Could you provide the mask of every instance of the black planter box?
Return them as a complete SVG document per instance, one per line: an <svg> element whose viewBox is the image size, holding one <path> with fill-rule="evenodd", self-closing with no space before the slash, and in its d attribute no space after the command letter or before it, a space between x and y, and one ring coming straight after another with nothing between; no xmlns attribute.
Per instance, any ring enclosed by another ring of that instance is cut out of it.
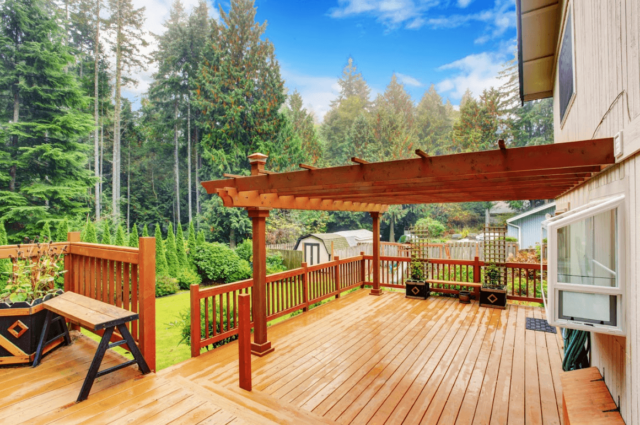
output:
<svg viewBox="0 0 640 425"><path fill-rule="evenodd" d="M506 289L495 289L480 287L480 306L492 308L502 309L506 309L507 299Z"/></svg>
<svg viewBox="0 0 640 425"><path fill-rule="evenodd" d="M31 363L35 354L44 323L47 311L42 307L42 302L53 296L49 295L43 299L37 299L31 303L23 302L19 302L11 304L0 303L0 335L5 339L4 344L11 344L7 347L15 352L13 353L6 348L0 345L0 365L10 365ZM62 322L59 321L53 324L49 332L49 337L63 333ZM53 318L58 317L54 313Z"/></svg>
<svg viewBox="0 0 640 425"><path fill-rule="evenodd" d="M406 298L426 300L430 294L430 288L429 283L424 282L420 281L408 280L405 282L406 288Z"/></svg>

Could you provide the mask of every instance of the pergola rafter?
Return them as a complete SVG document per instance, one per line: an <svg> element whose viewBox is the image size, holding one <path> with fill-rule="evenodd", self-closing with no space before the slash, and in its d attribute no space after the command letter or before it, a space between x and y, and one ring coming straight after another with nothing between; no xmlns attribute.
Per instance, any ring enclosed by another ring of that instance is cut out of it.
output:
<svg viewBox="0 0 640 425"><path fill-rule="evenodd" d="M590 178L594 174L615 163L612 138L567 143L508 149L502 141L497 150L431 157L422 151L416 151L417 158L371 163L359 158L351 158L353 165L321 169L311 165L299 164L301 170L281 173L265 171L267 156L257 153L250 156L251 176L225 175L228 179L204 182L202 186L211 194L218 194L226 207L247 208L253 223L254 274L253 283L253 314L255 330L252 352L260 357L274 350L267 338L266 313L266 266L265 221L271 209L286 209L369 212L372 218L374 235L373 258L373 284L372 295L381 295L379 275L380 254L379 250L380 222L381 214L387 211L390 205L405 204L444 203L542 199L555 198Z"/></svg>

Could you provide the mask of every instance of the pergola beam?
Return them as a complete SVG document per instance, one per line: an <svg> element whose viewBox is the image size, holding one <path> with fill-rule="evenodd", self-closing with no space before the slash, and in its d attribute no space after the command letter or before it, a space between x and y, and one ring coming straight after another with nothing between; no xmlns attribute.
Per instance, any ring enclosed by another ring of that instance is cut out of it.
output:
<svg viewBox="0 0 640 425"><path fill-rule="evenodd" d="M336 184L347 182L386 182L433 177L480 175L502 172L539 171L539 174L545 174L546 170L599 165L607 165L615 163L612 138L567 143L458 154L423 158L419 158L336 167L316 170L312 173L305 171L296 171L265 176L259 175L235 180L235 186L239 191L296 189L302 186L316 186ZM214 193L216 189L226 187L222 180L202 183L209 193Z"/></svg>

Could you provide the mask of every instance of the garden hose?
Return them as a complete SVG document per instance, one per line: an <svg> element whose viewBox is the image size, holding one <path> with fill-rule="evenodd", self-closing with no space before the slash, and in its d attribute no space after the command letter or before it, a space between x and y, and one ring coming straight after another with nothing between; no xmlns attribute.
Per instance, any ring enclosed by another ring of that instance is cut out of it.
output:
<svg viewBox="0 0 640 425"><path fill-rule="evenodd" d="M590 349L588 344L589 340L589 333L590 332L570 329L563 329L564 343L564 349L563 370L568 371L585 368L589 366L589 361L588 356Z"/></svg>

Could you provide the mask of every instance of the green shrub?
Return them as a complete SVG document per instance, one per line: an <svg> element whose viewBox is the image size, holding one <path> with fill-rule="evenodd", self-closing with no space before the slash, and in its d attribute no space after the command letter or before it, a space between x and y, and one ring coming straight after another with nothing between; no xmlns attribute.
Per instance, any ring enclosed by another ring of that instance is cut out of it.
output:
<svg viewBox="0 0 640 425"><path fill-rule="evenodd" d="M173 232L173 225L169 224L168 230L167 237L165 241L165 247L166 257L168 269L168 274L173 277L177 277L179 267L177 253L176 245L175 236Z"/></svg>
<svg viewBox="0 0 640 425"><path fill-rule="evenodd" d="M505 241L510 242L517 242L517 238L512 236L506 236L505 239Z"/></svg>
<svg viewBox="0 0 640 425"><path fill-rule="evenodd" d="M164 276L168 275L168 269L166 256L165 251L164 242L162 238L162 233L159 225L157 223L154 235L156 243L156 276Z"/></svg>
<svg viewBox="0 0 640 425"><path fill-rule="evenodd" d="M204 281L219 283L229 283L251 277L250 268L248 263L240 258L234 251L227 246L219 243L206 243L196 247L194 258L194 262L198 272Z"/></svg>
<svg viewBox="0 0 640 425"><path fill-rule="evenodd" d="M284 265L283 260L281 254L277 252L267 256L266 261L267 270L267 274L278 273L287 270L286 266Z"/></svg>
<svg viewBox="0 0 640 425"><path fill-rule="evenodd" d="M110 229L108 220L103 221L103 229L102 233L101 244L110 245L112 244L112 241Z"/></svg>
<svg viewBox="0 0 640 425"><path fill-rule="evenodd" d="M91 243L98 243L97 235L96 232L96 228L93 222L89 220L87 220L85 227L82 233L81 234L81 240L82 242Z"/></svg>
<svg viewBox="0 0 640 425"><path fill-rule="evenodd" d="M196 242L196 246L201 246L206 243L206 240L205 235L203 230L200 230L197 234Z"/></svg>
<svg viewBox="0 0 640 425"><path fill-rule="evenodd" d="M190 222L189 225L188 233L187 242L188 249L187 254L189 257L190 262L191 260L190 256L195 252L196 242L196 234L193 222Z"/></svg>
<svg viewBox="0 0 640 425"><path fill-rule="evenodd" d="M179 223L177 228L176 237L176 251L179 268L183 269L188 267L188 262L187 257L184 237L182 227Z"/></svg>
<svg viewBox="0 0 640 425"><path fill-rule="evenodd" d="M67 218L64 218L59 224L56 234L56 241L58 242L62 242L67 240L69 230L69 226Z"/></svg>
<svg viewBox="0 0 640 425"><path fill-rule="evenodd" d="M445 225L440 222L429 217L425 217L417 221L416 226L422 225L426 224L428 228L429 232L429 238L438 238L443 235L446 229Z"/></svg>
<svg viewBox="0 0 640 425"><path fill-rule="evenodd" d="M124 231L122 224L119 224L116 231L116 237L115 235L114 245L119 246L127 246L126 242L127 238Z"/></svg>
<svg viewBox="0 0 640 425"><path fill-rule="evenodd" d="M49 222L45 222L45 223L41 232L40 237L40 242L53 242L52 238L50 226Z"/></svg>
<svg viewBox="0 0 640 425"><path fill-rule="evenodd" d="M251 263L252 259L253 252L252 249L252 240L250 239L245 239L242 243L238 245L235 251L238 256L242 259L250 263Z"/></svg>
<svg viewBox="0 0 640 425"><path fill-rule="evenodd" d="M129 238L128 246L138 248L139 246L139 237L138 233L137 226L138 225L134 224L130 233Z"/></svg>
<svg viewBox="0 0 640 425"><path fill-rule="evenodd" d="M175 294L180 289L178 283L177 279L167 276L161 276L156 278L156 297L160 297L168 295Z"/></svg>
<svg viewBox="0 0 640 425"><path fill-rule="evenodd" d="M191 344L191 330L190 309L185 309L180 314L177 325L179 326L182 338L180 342L190 346ZM222 332L219 321L220 308L219 303L216 303L216 314L213 314L213 307L209 305L209 330L208 335L213 335L214 322L216 329L216 335ZM222 340L207 347L206 349L219 347L237 339L237 334L228 338ZM205 327L205 311L201 307L201 339L205 339L205 335L204 331ZM226 303L223 303L222 309L223 309L222 317L226 319L227 309ZM234 317L232 313L230 317ZM225 330L227 325L225 322Z"/></svg>
<svg viewBox="0 0 640 425"><path fill-rule="evenodd" d="M398 243L405 243L406 241L406 235L403 235L399 238Z"/></svg>
<svg viewBox="0 0 640 425"><path fill-rule="evenodd" d="M190 267L186 267L181 270L177 279L180 288L186 290L190 289L190 286L194 284L200 284L202 280L199 274L194 270Z"/></svg>

